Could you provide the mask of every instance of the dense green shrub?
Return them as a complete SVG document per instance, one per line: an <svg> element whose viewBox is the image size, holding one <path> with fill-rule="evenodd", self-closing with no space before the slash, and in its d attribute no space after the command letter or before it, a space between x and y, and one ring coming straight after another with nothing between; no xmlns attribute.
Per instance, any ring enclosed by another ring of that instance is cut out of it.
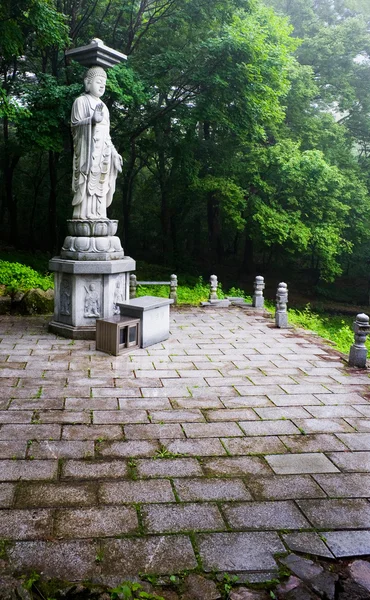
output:
<svg viewBox="0 0 370 600"><path fill-rule="evenodd" d="M46 291L47 290L54 287L52 275L43 276L31 268L16 262L11 262L0 260L0 285L4 285L8 293L13 294L18 291L24 292L33 288L39 288Z"/></svg>

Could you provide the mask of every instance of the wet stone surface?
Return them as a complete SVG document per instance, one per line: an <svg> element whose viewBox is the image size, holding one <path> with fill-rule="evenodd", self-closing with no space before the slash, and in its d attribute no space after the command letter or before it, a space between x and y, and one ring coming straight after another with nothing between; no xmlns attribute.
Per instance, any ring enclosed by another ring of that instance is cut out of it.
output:
<svg viewBox="0 0 370 600"><path fill-rule="evenodd" d="M288 559L290 577L279 591L279 597L300 600L337 595L339 600L360 598L360 589L370 595L367 557L370 553L370 377L351 368L315 337L292 330L276 330L264 315L235 307L219 309L171 308L171 332L168 341L115 358L95 350L94 341L70 341L48 333L45 317L3 317L0 325L0 536L6 547L0 558L0 577L11 577L13 572L42 571L46 577L64 577L80 582L86 579L107 585L138 576L138 572L166 576L197 570L182 586L161 585L165 600L194 600L218 599L223 572L240 577L230 599L264 599L264 592L247 589L245 582L257 583L276 576L280 565L279 555L293 553L300 558ZM317 571L316 556L333 565L331 572L322 561ZM311 569L300 555L312 556Z"/></svg>

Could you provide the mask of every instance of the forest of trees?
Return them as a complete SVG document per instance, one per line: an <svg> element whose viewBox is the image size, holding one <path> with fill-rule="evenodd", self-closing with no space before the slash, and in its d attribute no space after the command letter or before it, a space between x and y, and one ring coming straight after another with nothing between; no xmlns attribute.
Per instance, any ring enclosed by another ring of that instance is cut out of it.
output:
<svg viewBox="0 0 370 600"><path fill-rule="evenodd" d="M111 112L111 136L125 162L109 217L119 219L119 234L127 255L195 273L214 268L253 274L282 268L304 272L316 281L333 281L344 272L362 278L370 266L370 5L368 0L0 0L1 122L0 158L1 186L0 209L0 238L3 246L57 253L65 235L65 221L72 216L70 110L74 98L82 91L83 67L64 58L64 50L87 44L94 36L128 56L126 63L109 70L105 100Z"/></svg>

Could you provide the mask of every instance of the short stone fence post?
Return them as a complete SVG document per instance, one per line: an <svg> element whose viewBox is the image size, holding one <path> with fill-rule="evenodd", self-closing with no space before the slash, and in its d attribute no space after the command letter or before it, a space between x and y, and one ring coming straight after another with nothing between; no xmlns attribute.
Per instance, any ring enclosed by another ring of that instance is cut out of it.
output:
<svg viewBox="0 0 370 600"><path fill-rule="evenodd" d="M254 284L254 293L253 297L252 306L256 308L264 308L264 300L263 291L265 288L264 278L261 276L256 276Z"/></svg>
<svg viewBox="0 0 370 600"><path fill-rule="evenodd" d="M355 342L350 348L349 359L349 365L353 367L362 368L366 368L367 353L367 349L365 345L367 335L370 333L369 316L363 313L356 315L356 319L353 323L353 327Z"/></svg>
<svg viewBox="0 0 370 600"><path fill-rule="evenodd" d="M276 327L281 328L288 328L288 317L287 310L288 294L287 283L281 282L278 286L276 297L276 304L275 321Z"/></svg>
<svg viewBox="0 0 370 600"><path fill-rule="evenodd" d="M170 278L170 291L169 298L174 300L174 304L177 304L177 293L178 281L177 276L178 275L172 274Z"/></svg>
<svg viewBox="0 0 370 600"><path fill-rule="evenodd" d="M211 302L216 300L217 302L218 298L217 294L218 282L217 277L216 275L212 275L211 274L209 284L210 282L210 288L209 301Z"/></svg>
<svg viewBox="0 0 370 600"><path fill-rule="evenodd" d="M129 287L129 293L130 299L132 299L136 298L137 279L135 274L131 274L130 276Z"/></svg>

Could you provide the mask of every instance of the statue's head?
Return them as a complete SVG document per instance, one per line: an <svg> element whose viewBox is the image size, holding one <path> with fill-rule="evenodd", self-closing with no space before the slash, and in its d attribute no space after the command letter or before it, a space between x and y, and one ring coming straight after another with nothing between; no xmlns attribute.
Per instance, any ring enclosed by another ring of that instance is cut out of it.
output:
<svg viewBox="0 0 370 600"><path fill-rule="evenodd" d="M96 97L100 98L104 94L107 76L103 68L98 66L95 66L88 69L85 76L84 80L85 88L85 92L89 93Z"/></svg>

